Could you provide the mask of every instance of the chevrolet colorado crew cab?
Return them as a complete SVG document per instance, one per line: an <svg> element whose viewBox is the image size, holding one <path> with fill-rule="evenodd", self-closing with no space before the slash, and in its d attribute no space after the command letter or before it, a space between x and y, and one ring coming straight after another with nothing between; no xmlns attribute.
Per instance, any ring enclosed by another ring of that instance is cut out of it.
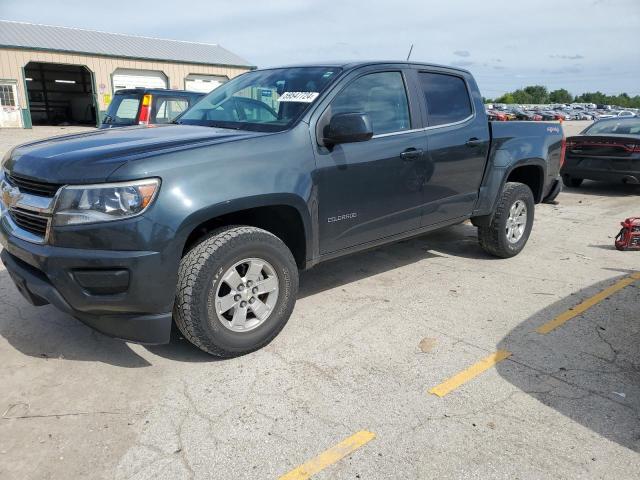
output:
<svg viewBox="0 0 640 480"><path fill-rule="evenodd" d="M490 254L504 258L518 254L526 244L532 228L535 204L558 193L564 134L557 123L488 122L477 84L469 72L455 68L407 62L366 62L252 70L215 89L170 124L106 129L37 141L14 148L2 162L0 240L4 248L1 257L18 290L34 305L51 304L107 335L142 343L168 343L173 321L189 341L214 356L237 356L263 347L279 333L292 313L298 288L298 271L330 259L469 220L477 227L480 245Z"/></svg>

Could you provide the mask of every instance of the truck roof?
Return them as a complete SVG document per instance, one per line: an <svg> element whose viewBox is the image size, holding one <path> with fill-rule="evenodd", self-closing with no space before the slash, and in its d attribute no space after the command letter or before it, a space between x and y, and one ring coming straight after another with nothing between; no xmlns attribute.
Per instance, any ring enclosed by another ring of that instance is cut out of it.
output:
<svg viewBox="0 0 640 480"><path fill-rule="evenodd" d="M153 88L139 87L140 88L121 89L117 90L113 95L122 94L162 94L166 95L170 94L187 95L197 95L204 96L205 93L185 90Z"/></svg>
<svg viewBox="0 0 640 480"><path fill-rule="evenodd" d="M468 70L453 66L431 63L411 61L393 60L370 60L368 61L333 61L306 63L291 64L262 68L259 70L266 70L278 68L312 67L337 67L345 69L352 69L365 66L387 64L402 65L424 67L436 67L471 74Z"/></svg>

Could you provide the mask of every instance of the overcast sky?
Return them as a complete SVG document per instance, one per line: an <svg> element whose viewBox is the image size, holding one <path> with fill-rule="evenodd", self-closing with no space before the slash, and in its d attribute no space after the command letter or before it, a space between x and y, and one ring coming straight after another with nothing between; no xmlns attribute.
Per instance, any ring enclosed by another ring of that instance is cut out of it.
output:
<svg viewBox="0 0 640 480"><path fill-rule="evenodd" d="M640 94L640 0L451 0L445 1L415 0L360 1L340 0L208 0L130 0L125 2L48 0L0 0L0 19L75 27L121 33L220 44L260 67L299 62L362 59L405 59L413 42L413 60L461 66L470 70L476 76L484 96L491 97L529 84L542 84L552 89L564 87L574 94L598 90L608 93Z"/></svg>

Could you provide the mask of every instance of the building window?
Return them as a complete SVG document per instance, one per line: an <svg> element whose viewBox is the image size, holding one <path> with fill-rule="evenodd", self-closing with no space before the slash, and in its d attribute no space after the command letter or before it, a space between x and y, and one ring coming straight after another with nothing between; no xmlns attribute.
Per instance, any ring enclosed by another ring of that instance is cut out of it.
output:
<svg viewBox="0 0 640 480"><path fill-rule="evenodd" d="M16 107L16 101L13 88L11 85L0 85L0 106L5 106Z"/></svg>

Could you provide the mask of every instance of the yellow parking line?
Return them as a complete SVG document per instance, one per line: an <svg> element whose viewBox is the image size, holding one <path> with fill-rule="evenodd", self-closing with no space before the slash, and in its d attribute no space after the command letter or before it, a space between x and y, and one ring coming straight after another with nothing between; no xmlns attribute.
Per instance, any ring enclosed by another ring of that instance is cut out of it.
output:
<svg viewBox="0 0 640 480"><path fill-rule="evenodd" d="M319 455L279 478L279 480L302 480L307 479L331 465L335 463L375 438L375 434L368 431L360 431L325 451Z"/></svg>
<svg viewBox="0 0 640 480"><path fill-rule="evenodd" d="M635 273L620 280L614 284L589 298L572 308L562 313L550 321L537 328L536 332L540 334L547 334L554 330L573 318L583 313L587 310L599 303L616 292L630 285L640 279L640 273Z"/></svg>
<svg viewBox="0 0 640 480"><path fill-rule="evenodd" d="M459 373L437 386L429 390L429 393L442 397L446 395L463 384L474 378L501 361L507 358L511 355L511 352L504 350L499 350L463 371Z"/></svg>

